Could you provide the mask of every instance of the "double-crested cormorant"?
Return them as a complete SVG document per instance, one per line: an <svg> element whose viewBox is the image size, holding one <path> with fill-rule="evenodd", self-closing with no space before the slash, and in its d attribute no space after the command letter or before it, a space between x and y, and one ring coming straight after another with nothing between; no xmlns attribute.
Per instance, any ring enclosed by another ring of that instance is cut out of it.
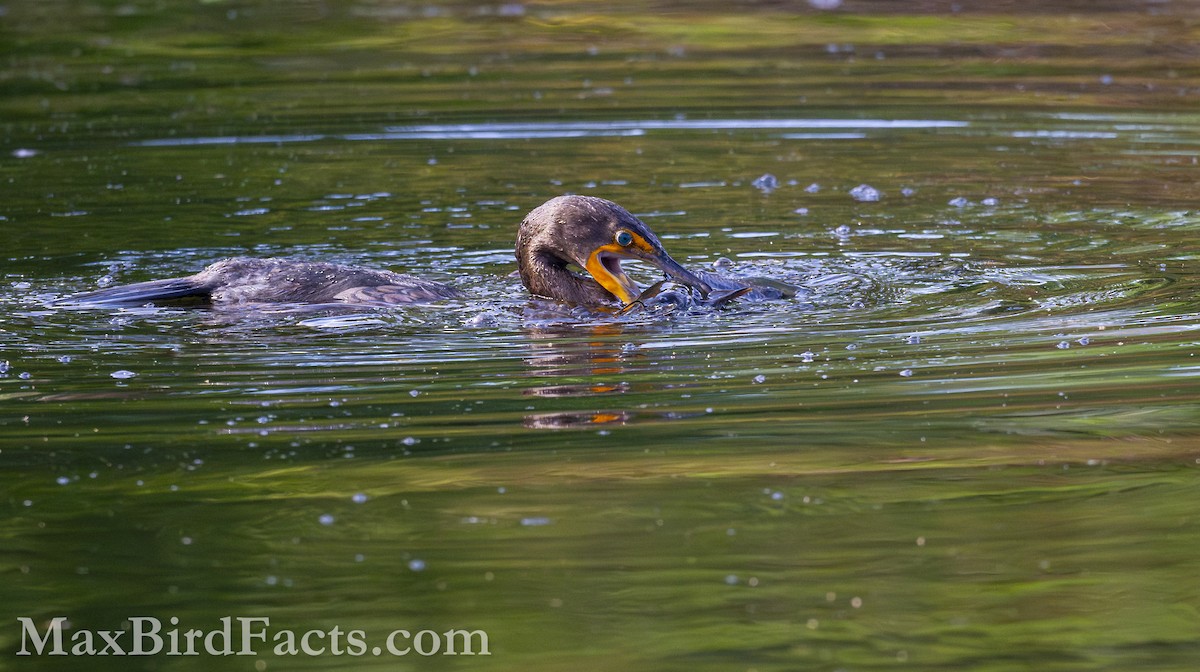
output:
<svg viewBox="0 0 1200 672"><path fill-rule="evenodd" d="M616 203L596 197L571 195L554 198L531 211L520 224L516 242L516 254L521 281L531 293L570 304L593 307L629 305L638 300L641 289L621 270L621 259L641 260L656 267L681 284L704 295L719 289L727 296L753 291L761 294L763 288L709 273L693 274L673 260L648 226ZM262 303L390 305L425 303L461 295L451 286L405 274L328 263L239 257L216 262L195 275L117 286L69 298L72 303L96 305L194 304L223 306ZM780 294L771 292L751 298L779 298ZM572 264L588 274L572 272Z"/></svg>

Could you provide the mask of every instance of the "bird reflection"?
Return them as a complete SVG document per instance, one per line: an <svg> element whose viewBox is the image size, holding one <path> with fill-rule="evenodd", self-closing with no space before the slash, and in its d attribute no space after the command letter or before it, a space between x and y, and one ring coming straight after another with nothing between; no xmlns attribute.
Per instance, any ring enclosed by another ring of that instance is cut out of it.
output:
<svg viewBox="0 0 1200 672"><path fill-rule="evenodd" d="M630 386L618 378L630 370L627 365L631 358L640 357L637 345L620 343L614 337L624 333L624 325L613 323L590 324L582 329L561 327L532 328L527 330L530 353L525 359L531 378L552 377L558 381L564 378L583 378L587 382L559 382L527 388L522 392L525 396L552 399L581 399L591 397L611 402L630 391ZM529 413L524 417L524 426L539 429L583 428L607 425L625 425L636 416L629 410L612 407L614 403L604 403L605 408Z"/></svg>

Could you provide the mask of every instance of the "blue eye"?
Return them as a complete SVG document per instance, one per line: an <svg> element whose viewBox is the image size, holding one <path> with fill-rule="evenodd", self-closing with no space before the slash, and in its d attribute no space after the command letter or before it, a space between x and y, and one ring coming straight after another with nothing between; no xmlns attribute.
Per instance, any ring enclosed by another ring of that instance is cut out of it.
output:
<svg viewBox="0 0 1200 672"><path fill-rule="evenodd" d="M618 245L625 246L632 244L633 240L633 235L629 232L621 229L617 234L615 239Z"/></svg>

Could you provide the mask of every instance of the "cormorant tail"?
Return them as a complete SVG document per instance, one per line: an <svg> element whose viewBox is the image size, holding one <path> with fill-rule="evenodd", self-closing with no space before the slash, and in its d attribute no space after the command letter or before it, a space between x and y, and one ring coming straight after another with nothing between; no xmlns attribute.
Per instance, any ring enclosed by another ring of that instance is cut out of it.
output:
<svg viewBox="0 0 1200 672"><path fill-rule="evenodd" d="M67 297L62 303L110 306L139 306L151 303L158 305L202 305L211 303L212 286L199 280L194 276L163 279L113 287Z"/></svg>

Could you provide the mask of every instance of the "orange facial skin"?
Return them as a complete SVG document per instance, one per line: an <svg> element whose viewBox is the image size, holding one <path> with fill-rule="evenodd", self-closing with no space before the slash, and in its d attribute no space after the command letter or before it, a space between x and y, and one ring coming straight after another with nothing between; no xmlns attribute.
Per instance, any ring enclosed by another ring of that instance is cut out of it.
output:
<svg viewBox="0 0 1200 672"><path fill-rule="evenodd" d="M626 305L635 301L640 292L640 287L620 268L620 260L624 258L631 259L656 260L661 256L645 238L633 232L629 232L632 238L630 244L622 246L614 242L596 248L588 258L585 268L597 282Z"/></svg>

